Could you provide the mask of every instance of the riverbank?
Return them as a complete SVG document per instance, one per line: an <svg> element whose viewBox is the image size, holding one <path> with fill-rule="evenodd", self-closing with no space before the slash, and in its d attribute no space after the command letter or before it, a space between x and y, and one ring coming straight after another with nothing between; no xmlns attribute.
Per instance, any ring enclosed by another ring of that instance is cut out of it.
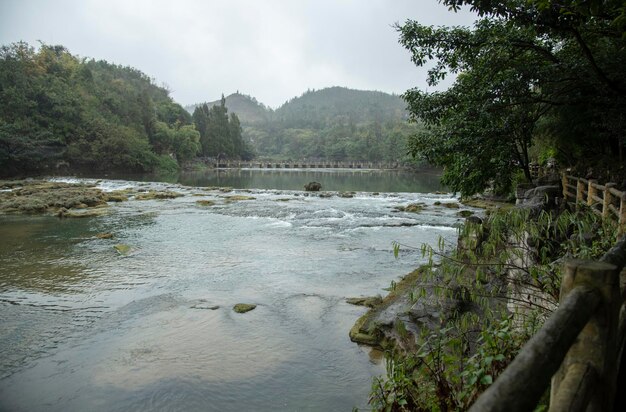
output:
<svg viewBox="0 0 626 412"><path fill-rule="evenodd" d="M518 206L487 201L490 207L484 219L471 217L460 230L457 246L452 248L422 248L432 260L392 286L392 291L379 306L373 308L357 321L350 334L352 341L385 349L388 357L387 376L376 381L371 398L375 410L402 406L411 409L445 408L465 410L494 381L556 306L559 298L561 261L565 256L583 259L597 259L613 245L617 231L616 223L602 218L583 206L573 209L557 198L560 192L558 187L547 186L527 192ZM486 201L482 200L469 203L476 206Z"/></svg>

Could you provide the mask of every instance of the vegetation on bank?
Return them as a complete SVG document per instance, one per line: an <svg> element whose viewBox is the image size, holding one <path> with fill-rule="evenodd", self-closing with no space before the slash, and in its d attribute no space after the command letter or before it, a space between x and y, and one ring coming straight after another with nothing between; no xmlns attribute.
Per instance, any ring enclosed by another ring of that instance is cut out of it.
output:
<svg viewBox="0 0 626 412"><path fill-rule="evenodd" d="M587 208L577 210L543 211L536 215L528 209L516 209L491 213L483 222L473 218L460 229L458 248L452 250L442 242L435 248L422 245L422 252L429 257L429 263L391 287L393 291L382 303L357 322L358 327L368 324L370 344L382 345L386 348L387 376L374 379L370 401L373 410L405 411L466 410L512 361L522 346L535 332L558 303L562 259L569 257L597 259L609 250L615 242L617 227L609 221L604 221ZM397 318L391 326L376 323L375 312L396 304L401 296L408 297L405 314ZM435 301L429 323L422 312L415 317L415 307L423 306L425 301ZM397 253L410 246L396 245Z"/></svg>
<svg viewBox="0 0 626 412"><path fill-rule="evenodd" d="M420 66L431 63L427 82L434 86L451 73L457 76L449 90L434 92L411 89L402 96L408 101L411 118L425 126L409 139L409 148L412 154L444 168L443 183L466 197L489 189L505 195L522 180L532 184L531 162L540 163L554 157L563 168L572 168L575 174L625 184L626 103L626 8L621 0L597 1L510 0L499 2L476 0L439 0L453 11L467 6L479 16L473 27L432 27L409 20L397 26L401 43L411 52L413 62ZM374 380L369 404L377 411L434 411L466 410L509 364L521 347L558 304L563 258L598 259L616 242L617 226L601 219L581 205L575 211L562 204L560 210L513 209L491 212L484 221L471 217L460 231L458 247L446 249L442 242L437 248L421 247L430 262L400 284L401 289L411 290L406 312L391 324L376 323L375 309L358 322L378 344L387 343L387 376ZM394 306L386 298L381 306ZM408 246L397 244L396 253Z"/></svg>
<svg viewBox="0 0 626 412"><path fill-rule="evenodd" d="M114 170L137 171L175 170L179 164L195 156L200 147L199 134L191 123L191 116L179 105L173 102L165 88L156 86L151 78L135 69L105 62L80 58L71 54L64 47L42 44L37 50L23 42L0 47L0 175L10 176L65 168L107 171Z"/></svg>

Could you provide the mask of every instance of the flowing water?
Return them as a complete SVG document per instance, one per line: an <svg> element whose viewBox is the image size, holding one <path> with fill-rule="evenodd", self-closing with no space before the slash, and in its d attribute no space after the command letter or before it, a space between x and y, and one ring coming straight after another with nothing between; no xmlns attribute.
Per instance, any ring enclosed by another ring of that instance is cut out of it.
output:
<svg viewBox="0 0 626 412"><path fill-rule="evenodd" d="M186 195L173 200L135 200L111 205L109 214L98 218L61 220L51 217L2 216L0 222L0 411L144 411L161 410L200 411L349 411L354 407L366 407L372 377L385 372L376 352L351 342L347 332L365 309L347 304L345 297L383 295L390 282L414 269L422 260L419 251L404 247L398 260L393 258L393 240L407 245L436 244L440 236L455 241L456 210L435 206L434 202L455 202L450 194L432 194L438 187L434 176L409 176L379 172L350 172L240 171L222 174L181 176L179 184L104 179L97 184L106 191L132 187L175 190ZM356 190L354 198L320 197L296 190L309 180L320 180L327 190ZM429 206L420 214L398 212L393 208L421 201ZM254 303L257 309L242 315L231 310L235 303ZM204 186L215 186L217 178L220 184L241 188L227 194ZM130 252L122 255L113 247L117 244L130 245ZM255 200L228 201L225 196L246 195ZM196 200L213 200L214 207L198 205ZM98 233L113 233L114 239L99 239Z"/></svg>

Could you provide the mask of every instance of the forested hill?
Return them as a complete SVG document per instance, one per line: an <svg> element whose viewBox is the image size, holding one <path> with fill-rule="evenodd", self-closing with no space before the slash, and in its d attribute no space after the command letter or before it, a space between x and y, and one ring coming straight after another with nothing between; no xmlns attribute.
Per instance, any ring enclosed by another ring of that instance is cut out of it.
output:
<svg viewBox="0 0 626 412"><path fill-rule="evenodd" d="M322 127L326 124L341 121L355 124L371 122L379 122L406 119L406 104L400 97L377 91L368 91L356 90L340 87L332 87L314 91L307 91L301 96L288 101L276 110L274 117L276 121L281 123L286 127Z"/></svg>
<svg viewBox="0 0 626 412"><path fill-rule="evenodd" d="M225 104L228 109L238 115L242 125L244 139L249 142L257 155L268 157L289 159L310 158L323 158L339 160L408 161L406 142L409 135L415 132L417 126L407 124L406 104L400 97L377 91L364 91L338 87L330 87L325 89L309 91L288 101L275 110L271 110L252 97L237 93L225 97ZM208 107L219 105L220 101L207 103ZM200 105L186 107L191 111Z"/></svg>
<svg viewBox="0 0 626 412"><path fill-rule="evenodd" d="M78 58L61 46L42 45L38 51L24 42L0 47L0 175L12 175L55 170L60 167L73 169L147 171L177 168L177 163L194 157L200 148L199 134L191 123L191 116L170 98L166 89L156 86L148 76L138 70L101 61Z"/></svg>

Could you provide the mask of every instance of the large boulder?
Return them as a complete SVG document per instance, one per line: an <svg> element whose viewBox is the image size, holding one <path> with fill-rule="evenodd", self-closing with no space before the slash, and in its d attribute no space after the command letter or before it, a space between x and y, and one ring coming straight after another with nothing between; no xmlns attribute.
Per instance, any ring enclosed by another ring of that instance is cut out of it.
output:
<svg viewBox="0 0 626 412"><path fill-rule="evenodd" d="M322 187L321 183L313 181L306 184L304 187L306 191L319 191Z"/></svg>
<svg viewBox="0 0 626 412"><path fill-rule="evenodd" d="M518 191L516 205L524 207L547 206L552 206L556 203L556 199L562 197L562 188L558 185L545 185L523 190L523 192Z"/></svg>

